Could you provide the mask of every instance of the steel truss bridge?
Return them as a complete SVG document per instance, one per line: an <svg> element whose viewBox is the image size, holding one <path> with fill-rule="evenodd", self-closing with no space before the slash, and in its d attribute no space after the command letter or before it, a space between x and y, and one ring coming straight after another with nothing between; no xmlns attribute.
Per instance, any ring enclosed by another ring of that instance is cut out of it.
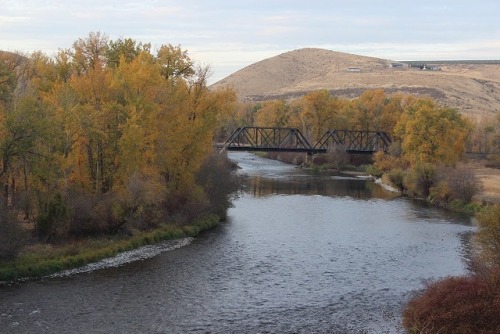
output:
<svg viewBox="0 0 500 334"><path fill-rule="evenodd" d="M297 152L304 152L310 154L324 153L330 150L341 150L352 153L372 153L376 151L387 151L388 148L392 141L389 135L384 132L342 130L328 130L314 146L310 144L298 128L258 127L241 127L234 131L224 144L220 145L218 149L232 151Z"/></svg>

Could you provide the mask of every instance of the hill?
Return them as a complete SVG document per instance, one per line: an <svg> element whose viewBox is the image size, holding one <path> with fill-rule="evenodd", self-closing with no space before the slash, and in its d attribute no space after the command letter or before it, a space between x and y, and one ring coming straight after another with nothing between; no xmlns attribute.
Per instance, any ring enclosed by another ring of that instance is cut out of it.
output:
<svg viewBox="0 0 500 334"><path fill-rule="evenodd" d="M402 62L337 52L323 49L305 48L284 53L258 62L248 66L213 84L212 89L228 86L236 90L240 101L258 101L274 99L287 99L296 98L315 90L327 89L337 96L351 98L357 97L366 89L383 89L388 93L401 92L429 96L448 106L456 108L466 114L479 118L500 112L500 61L464 61Z"/></svg>

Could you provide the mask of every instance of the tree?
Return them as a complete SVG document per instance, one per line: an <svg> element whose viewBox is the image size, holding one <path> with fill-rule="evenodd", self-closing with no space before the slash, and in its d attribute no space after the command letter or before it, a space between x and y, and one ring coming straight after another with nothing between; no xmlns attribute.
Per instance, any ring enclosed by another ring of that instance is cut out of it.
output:
<svg viewBox="0 0 500 334"><path fill-rule="evenodd" d="M25 232L23 228L18 223L15 218L15 213L9 209L5 200L0 193L0 260L9 259L13 258L17 255L25 241Z"/></svg>
<svg viewBox="0 0 500 334"><path fill-rule="evenodd" d="M114 71L111 84L115 89L114 93L120 103L111 109L107 114L115 114L108 121L108 127L114 130L110 132L117 149L114 160L116 171L116 179L113 185L115 190L128 184L130 177L137 173L143 177L153 177L158 172L154 167L156 156L156 143L159 135L155 125L159 111L159 107L155 101L158 97L157 93L158 87L165 84L160 75L160 67L151 61L149 53L141 52L135 59L129 62L122 58L119 67Z"/></svg>
<svg viewBox="0 0 500 334"><path fill-rule="evenodd" d="M465 142L470 126L460 115L457 110L443 107L437 107L431 99L420 99L410 103L396 125L395 133L402 141L403 156L413 164L420 162L449 165L451 166L455 165L465 151Z"/></svg>
<svg viewBox="0 0 500 334"><path fill-rule="evenodd" d="M195 74L194 63L188 55L187 50L182 50L180 45L176 46L170 44L166 45L162 45L157 53L157 58L159 63L162 67L162 74L165 78L167 80L180 77L187 78Z"/></svg>
<svg viewBox="0 0 500 334"><path fill-rule="evenodd" d="M289 111L289 106L286 101L282 100L273 100L275 101L264 102L261 107L256 113L254 122L256 126L267 127L286 127L290 125L288 121L290 116Z"/></svg>
<svg viewBox="0 0 500 334"><path fill-rule="evenodd" d="M99 32L91 32L86 39L80 38L73 43L73 48L71 52L71 55L73 59L73 66L79 76L90 70L95 69L98 67L102 67L106 62L106 55L108 48L108 43L109 39L107 35Z"/></svg>
<svg viewBox="0 0 500 334"><path fill-rule="evenodd" d="M81 236L90 233L109 233L129 222L140 228L147 227L166 218L177 210L190 214L185 199L193 206L205 207L210 199L194 177L212 150L213 137L222 121L227 121L235 108L236 94L231 90L210 91L207 86L210 67L195 67L187 52L171 45L161 47L157 56L151 55L149 44L137 43L131 39L109 41L106 35L91 32L87 38L77 40L69 50L62 50L52 59L39 52L23 58L10 57L0 60L0 183L2 202L15 212L7 218L17 220L21 212L37 223L39 237L45 241L70 235ZM144 220L153 222L144 225Z"/></svg>
<svg viewBox="0 0 500 334"><path fill-rule="evenodd" d="M303 111L304 123L306 127L305 132L305 136L310 136L313 141L317 140L329 129L335 128L335 120L340 106L339 101L337 98L331 96L327 90L320 90L309 94L304 97L304 107Z"/></svg>
<svg viewBox="0 0 500 334"><path fill-rule="evenodd" d="M124 39L119 39L115 41L109 41L107 49L105 51L107 65L114 67L118 67L120 63L122 56L125 62L129 63L132 61L142 52L150 53L151 45L150 43L145 44L139 43L129 37Z"/></svg>
<svg viewBox="0 0 500 334"><path fill-rule="evenodd" d="M387 101L388 101L383 90L379 89L380 90L367 90L358 98L354 100L352 104L355 111L355 120L358 128L363 131L380 131L381 129L380 119L384 114L384 108Z"/></svg>
<svg viewBox="0 0 500 334"><path fill-rule="evenodd" d="M0 51L0 112L3 108L7 108L7 104L11 102L14 96L14 91L17 85L18 78L16 73L26 59L19 55L11 53Z"/></svg>
<svg viewBox="0 0 500 334"><path fill-rule="evenodd" d="M12 193L8 186L13 183L15 184L15 176L20 174L21 166L26 163L31 156L39 157L43 154L37 150L37 143L44 142L44 134L47 129L43 112L40 105L32 98L26 97L18 102L15 109L6 115L4 122L4 131L0 143L1 168L0 169L0 183L5 191L4 197L8 200Z"/></svg>

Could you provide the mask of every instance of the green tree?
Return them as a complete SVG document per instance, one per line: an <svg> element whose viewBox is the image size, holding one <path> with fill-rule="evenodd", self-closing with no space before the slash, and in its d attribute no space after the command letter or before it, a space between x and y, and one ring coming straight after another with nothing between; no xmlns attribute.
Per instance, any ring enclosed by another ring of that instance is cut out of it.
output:
<svg viewBox="0 0 500 334"><path fill-rule="evenodd" d="M125 62L129 63L135 59L139 54L143 52L150 53L151 46L150 42L146 44L138 43L134 40L130 38L123 38L115 41L109 41L107 49L105 51L107 65L114 67L119 66L121 58L124 58Z"/></svg>

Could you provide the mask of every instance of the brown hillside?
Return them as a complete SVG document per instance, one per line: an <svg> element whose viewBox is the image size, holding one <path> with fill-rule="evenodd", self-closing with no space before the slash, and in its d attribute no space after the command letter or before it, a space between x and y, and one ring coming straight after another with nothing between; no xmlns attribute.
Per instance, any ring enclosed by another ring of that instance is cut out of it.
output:
<svg viewBox="0 0 500 334"><path fill-rule="evenodd" d="M236 90L240 99L244 101L256 101L280 98L295 98L314 90L325 89L330 90L334 95L352 98L358 96L367 89L384 89L387 93L402 92L429 96L446 105L457 109L471 116L483 117L500 111L500 64L490 64L467 62L451 62L445 63L433 62L433 66L437 66L440 70L423 70L406 66L402 68L390 66L394 61L319 49L307 48L292 51L255 63L240 70L211 86L217 88L228 86Z"/></svg>

